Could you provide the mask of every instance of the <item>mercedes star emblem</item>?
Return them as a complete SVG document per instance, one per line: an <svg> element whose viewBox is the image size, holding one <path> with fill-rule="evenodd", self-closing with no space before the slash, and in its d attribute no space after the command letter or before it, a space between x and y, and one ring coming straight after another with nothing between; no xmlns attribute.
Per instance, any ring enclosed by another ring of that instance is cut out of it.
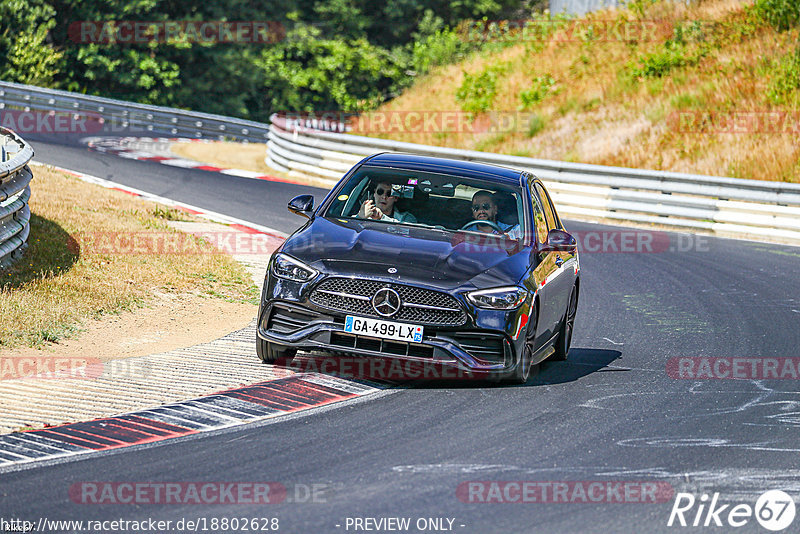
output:
<svg viewBox="0 0 800 534"><path fill-rule="evenodd" d="M397 269L393 267L389 268L388 269L388 273L393 274L397 273Z"/></svg>
<svg viewBox="0 0 800 534"><path fill-rule="evenodd" d="M399 295L395 290L385 287L378 290L375 294L372 300L372 305L375 311L381 316L388 317L395 315L400 310L401 304L401 300Z"/></svg>

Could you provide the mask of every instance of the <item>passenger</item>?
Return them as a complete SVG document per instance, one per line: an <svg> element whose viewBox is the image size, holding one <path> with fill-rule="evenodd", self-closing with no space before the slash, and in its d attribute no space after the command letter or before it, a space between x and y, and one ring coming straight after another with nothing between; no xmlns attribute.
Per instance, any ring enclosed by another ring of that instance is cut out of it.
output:
<svg viewBox="0 0 800 534"><path fill-rule="evenodd" d="M385 182L380 182L375 184L373 197L364 201L359 210L358 217L364 219L368 218L378 220L391 222L410 223L417 223L416 217L409 212L403 212L395 208L395 204L399 198L393 191L391 183Z"/></svg>
<svg viewBox="0 0 800 534"><path fill-rule="evenodd" d="M482 190L475 193L472 200L472 215L474 220L485 220L493 223L512 239L521 239L521 234L519 225L513 225L507 224L497 221L498 207L493 194L487 190ZM475 225L475 229L482 232L491 233L499 233L496 229L489 225Z"/></svg>

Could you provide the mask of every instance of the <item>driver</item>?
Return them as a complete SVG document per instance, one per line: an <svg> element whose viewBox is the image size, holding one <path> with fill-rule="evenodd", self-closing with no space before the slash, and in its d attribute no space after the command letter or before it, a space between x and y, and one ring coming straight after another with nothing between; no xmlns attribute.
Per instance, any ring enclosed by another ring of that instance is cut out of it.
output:
<svg viewBox="0 0 800 534"><path fill-rule="evenodd" d="M472 200L472 213L473 219L478 221L485 220L493 223L512 239L517 239L521 238L519 225L510 225L497 221L498 207L493 194L485 189L474 193ZM474 226L476 230L488 233L499 233L496 229L487 224Z"/></svg>
<svg viewBox="0 0 800 534"><path fill-rule="evenodd" d="M409 212L403 212L395 208L395 204L399 198L393 190L391 183L385 182L374 184L373 195L362 203L361 207L358 214L359 218L365 219L369 218L388 222L413 223L417 222L416 217Z"/></svg>

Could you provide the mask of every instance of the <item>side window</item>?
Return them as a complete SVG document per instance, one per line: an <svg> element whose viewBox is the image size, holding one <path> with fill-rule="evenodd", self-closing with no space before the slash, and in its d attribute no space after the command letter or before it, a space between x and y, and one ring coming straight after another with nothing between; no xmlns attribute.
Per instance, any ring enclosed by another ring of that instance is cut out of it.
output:
<svg viewBox="0 0 800 534"><path fill-rule="evenodd" d="M549 192L543 189L544 194L544 198L542 200L548 204L556 225L555 228L563 228L563 225L558 214Z"/></svg>
<svg viewBox="0 0 800 534"><path fill-rule="evenodd" d="M540 198L543 205L545 217L546 218L548 230L556 229L557 227L554 214L546 192L541 185L537 183L536 186L537 196Z"/></svg>
<svg viewBox="0 0 800 534"><path fill-rule="evenodd" d="M538 192L533 188L531 188L533 202L532 203L534 218L534 229L538 243L543 244L547 241L548 230L544 214Z"/></svg>

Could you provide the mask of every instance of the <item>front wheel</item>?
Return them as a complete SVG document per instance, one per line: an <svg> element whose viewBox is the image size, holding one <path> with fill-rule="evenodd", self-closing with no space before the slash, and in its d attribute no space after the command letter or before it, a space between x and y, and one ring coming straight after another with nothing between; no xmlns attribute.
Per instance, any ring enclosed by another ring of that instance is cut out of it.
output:
<svg viewBox="0 0 800 534"><path fill-rule="evenodd" d="M522 352L516 367L512 374L507 379L508 383L520 385L527 383L530 375L531 365L533 354L533 349L535 338L536 320L537 322L536 309L534 306L526 328L525 341Z"/></svg>
<svg viewBox="0 0 800 534"><path fill-rule="evenodd" d="M264 340L257 336L256 343L256 352L263 363L274 364L279 361L288 362L292 360L296 353L296 349L291 348Z"/></svg>
<svg viewBox="0 0 800 534"><path fill-rule="evenodd" d="M577 308L577 288L573 285L567 310L566 310L561 330L555 346L555 353L549 359L552 361L563 361L567 359L570 348Z"/></svg>

